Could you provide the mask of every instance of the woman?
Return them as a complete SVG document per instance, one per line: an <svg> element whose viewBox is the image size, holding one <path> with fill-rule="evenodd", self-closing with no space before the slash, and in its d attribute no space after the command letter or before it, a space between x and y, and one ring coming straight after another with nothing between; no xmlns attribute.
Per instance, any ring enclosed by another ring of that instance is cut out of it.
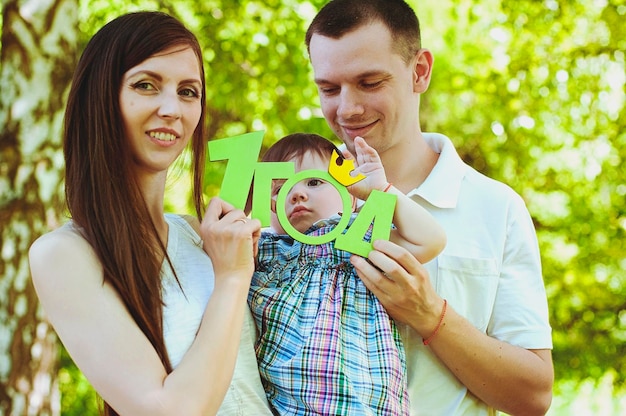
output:
<svg viewBox="0 0 626 416"><path fill-rule="evenodd" d="M254 267L253 256L261 225L255 220L247 220L243 212L218 199L212 199L201 222L165 213L163 206L167 171L190 141L193 158L193 191L196 214L201 218L202 202L201 186L205 156L206 140L204 135L205 89L201 50L195 36L174 18L158 12L140 12L122 16L105 25L89 42L78 64L69 96L65 118L64 147L66 167L66 198L72 221L37 240L29 250L33 281L43 307L70 355L104 400L106 415L209 415L219 411L224 414L269 414L254 359L246 297Z"/></svg>

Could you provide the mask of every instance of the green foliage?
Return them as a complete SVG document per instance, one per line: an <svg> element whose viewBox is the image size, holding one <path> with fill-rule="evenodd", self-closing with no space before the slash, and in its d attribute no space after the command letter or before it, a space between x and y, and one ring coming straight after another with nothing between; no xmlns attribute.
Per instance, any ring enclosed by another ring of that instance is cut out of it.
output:
<svg viewBox="0 0 626 416"><path fill-rule="evenodd" d="M555 0L506 2L499 0L466 1L413 1L423 27L423 46L433 50L436 60L430 91L422 97L421 117L424 130L444 132L457 144L465 160L479 170L514 187L525 198L536 225L540 243L554 331L554 358L558 385L603 377L612 367L615 386L623 385L626 372L626 174L623 167L626 157L626 116L625 95L626 5L623 0L595 2ZM322 117L303 41L306 26L324 0L308 1L289 0L247 1L121 1L83 0L81 4L81 31L86 39L101 25L122 12L140 9L160 9L180 17L199 37L205 48L210 138L220 138L257 130L266 130L264 147L288 132L312 131L333 138ZM207 195L216 195L224 171L221 163L209 163L207 171ZM176 181L177 201L169 201L170 207L181 208L185 195Z"/></svg>
<svg viewBox="0 0 626 416"><path fill-rule="evenodd" d="M90 384L75 365L65 349L61 347L60 360L60 369L58 374L59 388L61 399L62 416L78 416L95 415L99 414L100 404L100 400Z"/></svg>

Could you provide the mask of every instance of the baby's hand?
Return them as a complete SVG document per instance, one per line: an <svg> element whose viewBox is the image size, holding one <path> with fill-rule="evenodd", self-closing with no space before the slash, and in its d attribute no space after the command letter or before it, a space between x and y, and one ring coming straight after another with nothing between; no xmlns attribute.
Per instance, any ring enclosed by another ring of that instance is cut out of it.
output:
<svg viewBox="0 0 626 416"><path fill-rule="evenodd" d="M383 166L379 156L375 149L368 145L364 139L360 137L356 137L354 142L356 158L351 154L347 150L343 152L345 157L349 159L354 160L355 166L352 176L355 176L360 173L366 176L366 178L352 185L347 188L350 193L358 199L365 200L370 194L372 190L384 190L388 184Z"/></svg>

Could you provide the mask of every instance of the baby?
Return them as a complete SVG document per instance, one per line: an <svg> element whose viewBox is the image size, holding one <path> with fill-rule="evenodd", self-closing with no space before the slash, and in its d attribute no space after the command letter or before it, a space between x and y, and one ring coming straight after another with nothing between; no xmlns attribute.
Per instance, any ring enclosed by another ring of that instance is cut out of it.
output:
<svg viewBox="0 0 626 416"><path fill-rule="evenodd" d="M273 205L270 230L263 232L260 239L256 270L253 276L248 299L259 333L255 347L261 376L270 402L275 412L281 415L308 414L358 415L409 414L408 395L406 389L405 353L396 325L379 302L358 277L349 260L352 254L335 248L333 241L317 245L304 244L287 235L277 219L275 201L284 181L274 181L272 192ZM388 183L378 153L361 138L355 138L355 172L367 177L348 188L356 207L358 199L365 200L374 189L396 194L397 200L390 240L407 248L422 264L441 252L445 244L445 233L425 209ZM298 231L309 236L320 236L331 232L339 221L343 205L340 194L328 181L310 177L297 183L288 192L284 209L290 224ZM284 137L272 146L263 157L264 162L294 162L296 172L312 169L327 171L333 150L341 154L333 143L318 135L299 133Z"/></svg>

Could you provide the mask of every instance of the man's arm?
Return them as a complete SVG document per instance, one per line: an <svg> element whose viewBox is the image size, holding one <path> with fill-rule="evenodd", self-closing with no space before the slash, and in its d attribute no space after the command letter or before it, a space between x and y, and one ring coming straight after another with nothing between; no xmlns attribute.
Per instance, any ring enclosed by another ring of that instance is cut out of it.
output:
<svg viewBox="0 0 626 416"><path fill-rule="evenodd" d="M478 330L466 319L454 311L452 306L448 305L436 335L431 337L438 325L443 311L444 301L435 291L423 266L406 249L387 241L376 241L368 259L377 267L357 256L352 256L352 263L368 288L374 293L394 319L409 325L424 339L431 338L429 345L433 352L471 392L490 406L510 414L541 415L546 413L552 400L553 370L550 350L529 350L511 345L488 336ZM386 278L376 267L385 272Z"/></svg>
<svg viewBox="0 0 626 416"><path fill-rule="evenodd" d="M381 190L396 195L397 200L393 218L396 229L391 231L390 240L407 249L418 261L425 263L437 256L444 249L446 242L445 232L428 211L391 184L387 182L385 171L379 156L375 149L367 144L363 138L357 136L354 141L356 158L347 151L343 155L354 160L356 165L355 174L364 174L367 178L347 188L354 197L364 200L368 198L372 190Z"/></svg>

